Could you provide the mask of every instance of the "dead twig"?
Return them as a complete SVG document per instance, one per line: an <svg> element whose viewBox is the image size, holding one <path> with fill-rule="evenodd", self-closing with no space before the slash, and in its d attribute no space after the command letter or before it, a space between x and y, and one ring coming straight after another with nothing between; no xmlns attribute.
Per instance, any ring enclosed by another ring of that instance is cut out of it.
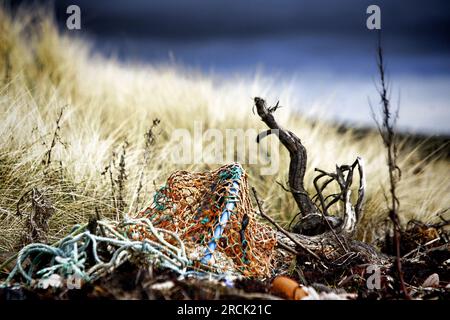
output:
<svg viewBox="0 0 450 320"><path fill-rule="evenodd" d="M112 156L109 164L100 174L105 177L108 172L111 188L111 198L113 206L116 212L116 217L119 221L124 212L126 203L125 198L126 185L126 181L128 178L126 166L126 150L129 142L125 141L122 146L121 152L119 156L119 161L117 165L117 155L115 151L112 152ZM116 171L116 175L114 174Z"/></svg>
<svg viewBox="0 0 450 320"><path fill-rule="evenodd" d="M160 120L157 118L155 118L152 123L152 124L149 128L144 135L145 144L144 148L143 157L143 164L139 176L138 183L133 201L131 201L129 211L130 213L135 201L136 203L136 213L138 209L139 211L140 196L143 186L145 169L148 165L151 153L151 149L156 142L156 138L158 134L154 132L156 128L160 123Z"/></svg>
<svg viewBox="0 0 450 320"><path fill-rule="evenodd" d="M402 259L406 259L407 258L413 254L420 251L420 249L424 248L442 239L439 237L436 238L422 245L420 245L416 248L412 250L403 256Z"/></svg>
<svg viewBox="0 0 450 320"><path fill-rule="evenodd" d="M61 138L59 134L61 128L60 125L64 111L66 107L67 106L65 106L61 108L56 121L56 125L50 145L44 156L43 164L47 167L51 164L52 151L56 145L56 142L59 141L64 147L65 145L61 140Z"/></svg>
<svg viewBox="0 0 450 320"><path fill-rule="evenodd" d="M27 213L26 228L22 241L22 245L37 242L47 242L48 237L49 223L48 225L49 220L55 211L54 207L46 196L36 188L32 188L32 189L24 193L17 203L17 215L21 216L25 214L21 211L21 205L27 200L31 202L31 211Z"/></svg>
<svg viewBox="0 0 450 320"><path fill-rule="evenodd" d="M390 101L390 90L387 81L382 47L381 42L381 32L378 39L377 58L377 64L380 80L378 91L381 101L381 123L378 119L371 105L371 109L373 118L377 126L384 145L386 149L390 191L389 217L393 224L394 234L394 247L396 254L396 266L400 284L400 290L406 299L410 299L405 284L401 264L401 258L400 245L402 233L400 222L398 214L400 203L397 194L397 184L401 177L401 171L397 163L398 149L395 128L398 115L398 109L393 113Z"/></svg>

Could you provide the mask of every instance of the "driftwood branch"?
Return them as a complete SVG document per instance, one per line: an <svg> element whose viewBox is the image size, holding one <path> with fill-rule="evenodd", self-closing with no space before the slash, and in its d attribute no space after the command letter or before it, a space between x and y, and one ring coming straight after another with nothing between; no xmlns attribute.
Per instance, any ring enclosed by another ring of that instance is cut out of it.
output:
<svg viewBox="0 0 450 320"><path fill-rule="evenodd" d="M293 197L296 202L302 216L299 222L294 226L293 231L307 235L315 235L329 231L333 234L342 249L347 253L347 249L337 235L335 229L339 227L338 232L354 233L357 223L361 218L364 196L365 184L364 167L362 159L358 157L356 161L351 165L336 166L336 173L329 173L317 168L316 171L320 173L314 180L314 185L317 193L314 197L310 197L304 186L304 179L307 163L307 151L299 139L295 134L288 130L283 129L277 122L272 113L278 108L278 104L274 107L267 107L266 102L262 99L257 97L254 99L257 112L261 119L269 128L269 130L264 131L257 136L257 142L271 134L276 134L278 138L283 145L289 152L290 159L289 172L289 184L288 188L283 187L284 190L291 192ZM360 179L357 204L353 206L350 201L351 189L354 172L357 167ZM343 202L344 212L344 218L342 219L330 216L328 210L339 201ZM324 195L324 191L332 182L336 182L339 186L340 192L326 196ZM326 177L326 181L322 184L319 182ZM318 200L318 205L313 201Z"/></svg>
<svg viewBox="0 0 450 320"><path fill-rule="evenodd" d="M265 137L271 134L276 134L281 142L289 152L291 159L289 169L289 188L298 207L303 216L312 213L317 213L317 208L313 201L310 198L304 187L303 179L306 171L307 159L307 153L305 148L298 137L290 131L282 129L275 120L272 114L278 107L268 108L264 100L257 97L255 99L255 104L257 112L261 119L270 129L258 135L257 142L261 141Z"/></svg>
<svg viewBox="0 0 450 320"><path fill-rule="evenodd" d="M317 168L318 175L314 181L317 194L311 199L304 186L304 179L307 161L307 152L300 139L293 133L280 127L272 114L278 107L267 108L265 101L260 98L255 98L255 104L258 114L269 129L258 135L257 142L271 134L276 134L281 143L289 152L290 159L289 172L289 188L283 188L291 193L299 208L302 217L296 225L300 225L299 231L303 231L316 228L313 233L297 232L294 225L295 233L285 230L268 215L263 211L261 203L254 188L252 188L261 216L270 222L278 231L278 242L280 248L292 253L296 252L298 256L306 254L318 261L323 267L328 268L325 264L334 265L341 265L349 263L357 257L361 260L370 263L386 263L385 258L381 256L370 246L352 239L356 227L362 216L365 191L365 177L363 160L358 157L354 163L350 165L336 166L336 171L332 173ZM351 189L355 172L359 175L358 197L355 206L351 201ZM329 215L329 209L338 202L342 202L344 210L342 219ZM337 183L340 191L325 197L324 191L331 183ZM317 205L313 200L319 201Z"/></svg>

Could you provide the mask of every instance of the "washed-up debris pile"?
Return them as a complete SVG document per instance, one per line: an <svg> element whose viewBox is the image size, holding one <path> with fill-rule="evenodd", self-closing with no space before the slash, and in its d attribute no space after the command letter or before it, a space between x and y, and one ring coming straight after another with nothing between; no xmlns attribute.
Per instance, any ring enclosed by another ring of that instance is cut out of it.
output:
<svg viewBox="0 0 450 320"><path fill-rule="evenodd" d="M235 163L207 173L191 173L184 171L173 172L166 184L155 193L152 204L145 210L134 217L126 217L121 221L95 220L87 224L74 227L71 233L52 245L40 243L33 243L26 246L18 253L15 265L3 285L22 284L37 287L57 286L64 281L90 283L111 272L126 261L139 259L144 263L171 270L182 277L206 277L220 279L231 277L267 277L271 274L276 241L275 233L267 226L257 221L249 196L246 173L239 164Z"/></svg>

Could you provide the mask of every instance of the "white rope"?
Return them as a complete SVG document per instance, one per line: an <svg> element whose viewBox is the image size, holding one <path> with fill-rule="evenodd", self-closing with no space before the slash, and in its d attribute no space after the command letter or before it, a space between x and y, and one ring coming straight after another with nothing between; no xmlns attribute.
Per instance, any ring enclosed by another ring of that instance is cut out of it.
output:
<svg viewBox="0 0 450 320"><path fill-rule="evenodd" d="M105 236L99 236L86 231L75 235L71 234L59 241L54 246L36 243L27 245L19 252L15 266L4 283L8 285L18 272L25 279L28 284L33 284L38 278L47 278L58 272L64 276L75 274L87 281L94 281L102 274L110 271L128 259L134 251L146 253L148 261L160 263L160 265L175 271L181 275L186 274L186 269L191 263L187 256L183 241L174 233L170 231L154 227L149 219L135 219L127 218L124 222L120 223L101 221L96 222L105 230ZM127 226L137 226L144 227L156 240L145 239L141 241L135 241L121 234L118 230L122 230ZM107 263L101 260L98 253L98 243L105 243L110 246L113 253L111 258ZM50 262L44 267L39 270L34 270L43 255L50 256ZM96 263L88 269L87 263L88 251ZM163 234L170 236L179 246L172 245L164 238ZM28 258L33 259L30 263L26 264Z"/></svg>

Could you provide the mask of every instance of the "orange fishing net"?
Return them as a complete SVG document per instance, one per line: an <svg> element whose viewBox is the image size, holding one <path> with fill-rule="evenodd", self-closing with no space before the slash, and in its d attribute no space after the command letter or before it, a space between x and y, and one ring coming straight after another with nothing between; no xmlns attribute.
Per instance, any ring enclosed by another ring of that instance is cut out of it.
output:
<svg viewBox="0 0 450 320"><path fill-rule="evenodd" d="M212 172L194 173L183 171L174 172L169 178L165 186L155 193L152 205L138 215L150 219L155 227L162 228L175 232L184 243L189 257L193 260L198 267L207 267L217 272L232 271L238 272L245 276L261 277L270 275L276 239L275 234L272 229L258 221L250 199L246 173L238 162L218 168ZM150 236L139 232L140 239Z"/></svg>

